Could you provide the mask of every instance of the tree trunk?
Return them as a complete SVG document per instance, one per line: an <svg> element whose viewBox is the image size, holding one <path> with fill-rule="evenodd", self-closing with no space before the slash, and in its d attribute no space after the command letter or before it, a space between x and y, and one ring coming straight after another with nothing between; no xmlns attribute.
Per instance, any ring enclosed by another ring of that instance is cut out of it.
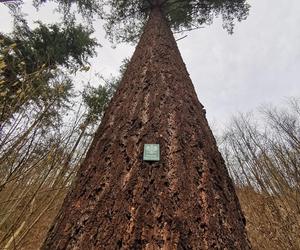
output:
<svg viewBox="0 0 300 250"><path fill-rule="evenodd" d="M206 119L203 107L199 102L172 33L159 8L155 8L152 12L143 34L119 87L108 108L85 159L79 171L72 189L65 200L61 210L50 231L42 249L192 249L250 249L245 230L245 221L232 183ZM142 157L144 144L160 143L161 159L157 162L145 162Z"/></svg>

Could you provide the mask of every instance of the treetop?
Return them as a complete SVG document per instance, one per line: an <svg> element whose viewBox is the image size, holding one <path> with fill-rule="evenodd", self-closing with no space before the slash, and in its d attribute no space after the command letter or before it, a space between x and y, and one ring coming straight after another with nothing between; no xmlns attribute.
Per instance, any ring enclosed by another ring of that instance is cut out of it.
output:
<svg viewBox="0 0 300 250"><path fill-rule="evenodd" d="M215 17L221 17L223 21L223 27L231 34L233 33L234 23L246 19L248 15L250 6L246 0L97 0L34 0L37 5L47 1L53 1L59 3L61 9L66 13L71 10L72 3L77 5L79 12L88 18L92 18L95 14L106 21L105 26L107 34L111 41L116 42L136 42L152 9L155 7L160 9L166 18L170 26L174 32L183 32L199 28L203 26L212 24Z"/></svg>

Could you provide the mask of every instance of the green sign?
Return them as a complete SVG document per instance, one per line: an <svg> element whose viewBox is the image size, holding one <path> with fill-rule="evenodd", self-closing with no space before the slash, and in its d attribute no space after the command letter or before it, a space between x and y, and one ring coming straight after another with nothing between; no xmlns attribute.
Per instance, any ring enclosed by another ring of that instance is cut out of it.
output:
<svg viewBox="0 0 300 250"><path fill-rule="evenodd" d="M146 161L159 161L160 159L160 149L159 144L146 144L144 145L144 149L143 160Z"/></svg>

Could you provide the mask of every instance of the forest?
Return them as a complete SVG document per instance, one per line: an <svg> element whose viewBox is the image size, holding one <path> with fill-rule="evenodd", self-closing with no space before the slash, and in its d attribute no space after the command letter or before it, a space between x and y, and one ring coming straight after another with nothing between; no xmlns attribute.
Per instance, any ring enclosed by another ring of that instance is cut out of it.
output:
<svg viewBox="0 0 300 250"><path fill-rule="evenodd" d="M236 25L246 22L252 7L244 0L203 1L163 0L96 1L92 0L35 0L31 4L37 10L54 4L61 19L56 23L44 23L38 19L33 26L22 11L24 2L1 0L0 5L13 19L12 32L0 32L0 249L92 249L81 243L90 235L98 235L91 242L96 249L222 249L227 246L231 249L300 249L300 104L299 93L269 105L256 105L249 110L232 115L225 127L215 130L212 124L213 137L205 116L210 110L199 102L176 44L190 32L201 32L213 25L215 17L222 21L222 26L229 36L235 36ZM103 29L109 42L113 44L128 43L137 48L132 58L119 58L122 62L117 74L109 76L95 74L78 89L78 75L88 75L93 65L89 61L101 54L101 42L95 38L93 24L99 20L104 23ZM143 143L161 144L161 163L143 163L139 157ZM193 204L198 200L193 196L200 192L199 209L208 213L196 218L193 209L186 208L184 203ZM156 239L165 235L163 224L176 221L181 221L170 227L170 243L161 243ZM190 226L192 234L198 227L204 230L198 237L206 244L199 245L191 234L181 232ZM146 208L139 213L126 213L137 204ZM122 231L127 217L129 225L134 220L132 232ZM117 229L112 233L110 227L102 225L105 217ZM161 188L171 193L166 199L158 193ZM181 211L183 215L172 218L174 211ZM221 226L213 219L217 212ZM212 230L219 232L213 237L208 236ZM236 225L242 229L235 231L230 228ZM227 236L221 239L217 234L222 232ZM244 224L247 236L242 235ZM180 34L177 42L173 34ZM174 172L166 169L173 165ZM193 184L185 187L185 181ZM153 243L147 236L153 235ZM236 239L235 248L230 247ZM157 223L148 218L157 218ZM143 228L149 222L149 228Z"/></svg>

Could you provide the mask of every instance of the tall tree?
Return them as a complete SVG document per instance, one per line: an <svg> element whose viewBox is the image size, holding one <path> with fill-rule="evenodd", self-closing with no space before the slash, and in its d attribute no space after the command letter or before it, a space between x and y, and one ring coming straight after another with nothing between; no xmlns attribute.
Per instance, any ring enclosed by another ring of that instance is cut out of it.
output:
<svg viewBox="0 0 300 250"><path fill-rule="evenodd" d="M95 48L98 44L91 36L92 31L81 25L75 25L73 20L63 26L58 24L46 25L39 22L38 27L31 30L24 20L16 25L12 34L4 34L0 33L0 57L2 64L0 71L0 124L5 121L11 119L14 113L19 112L21 108L28 108L32 103L39 104L43 102L51 102L51 98L53 97L53 89L59 85L65 91L60 91L60 96L61 102L66 101L71 94L72 82L68 73L72 73L83 67L88 63L88 58L95 55ZM58 92L56 91L54 94L57 97Z"/></svg>
<svg viewBox="0 0 300 250"><path fill-rule="evenodd" d="M165 4L188 2L194 4L204 5L203 12L212 2L216 5L223 3L227 6L231 6L233 14L238 2L242 5L245 1L232 1L233 5L227 1L148 1L151 13L139 43L117 91L110 104L70 192L65 200L61 210L52 227L42 249L214 249L250 249L245 230L245 221L234 188L205 117L205 110L199 102L170 28L174 24L166 13ZM147 162L142 159L144 144L157 143L161 148L160 160L156 162ZM124 16L133 12L127 7L137 7L141 1L110 1L114 4L123 3Z"/></svg>

